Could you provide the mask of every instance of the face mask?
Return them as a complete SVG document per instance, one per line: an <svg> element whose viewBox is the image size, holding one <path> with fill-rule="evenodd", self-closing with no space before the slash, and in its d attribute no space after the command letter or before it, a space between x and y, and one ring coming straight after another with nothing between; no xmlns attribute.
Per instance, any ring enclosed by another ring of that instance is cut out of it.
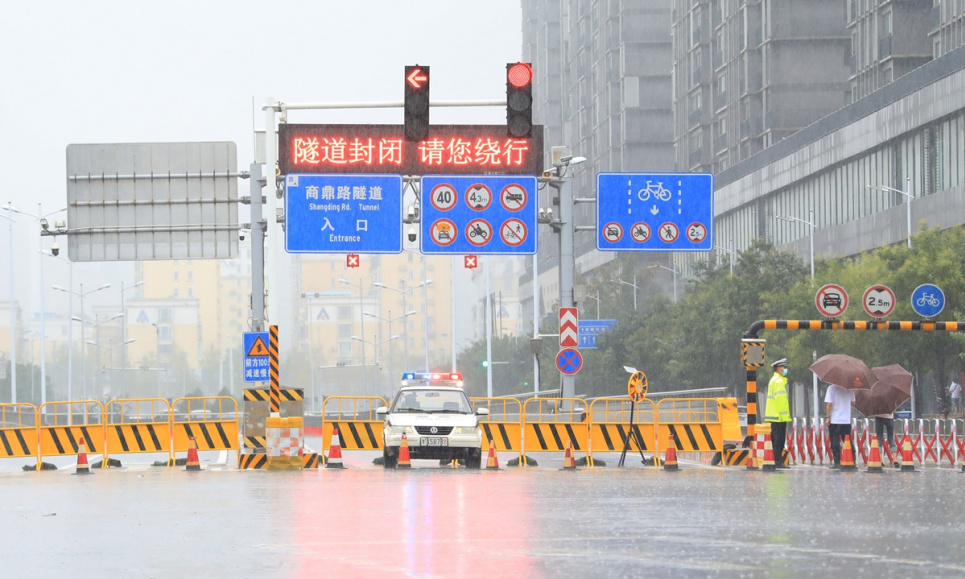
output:
<svg viewBox="0 0 965 579"><path fill-rule="evenodd" d="M787 368L782 368L781 373L781 375L786 377L788 372Z"/></svg>

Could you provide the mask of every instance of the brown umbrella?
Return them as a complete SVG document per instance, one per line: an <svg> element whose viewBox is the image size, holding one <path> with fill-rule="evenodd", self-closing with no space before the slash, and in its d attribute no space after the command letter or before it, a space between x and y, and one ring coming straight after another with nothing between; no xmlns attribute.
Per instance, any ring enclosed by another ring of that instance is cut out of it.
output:
<svg viewBox="0 0 965 579"><path fill-rule="evenodd" d="M869 390L860 390L855 392L855 408L867 417L882 414L891 414L903 403L910 398L914 377L898 364L871 369L879 381Z"/></svg>
<svg viewBox="0 0 965 579"><path fill-rule="evenodd" d="M876 376L866 364L860 360L844 354L830 354L821 357L809 367L817 375L820 380L834 384L847 389L870 389L877 380Z"/></svg>

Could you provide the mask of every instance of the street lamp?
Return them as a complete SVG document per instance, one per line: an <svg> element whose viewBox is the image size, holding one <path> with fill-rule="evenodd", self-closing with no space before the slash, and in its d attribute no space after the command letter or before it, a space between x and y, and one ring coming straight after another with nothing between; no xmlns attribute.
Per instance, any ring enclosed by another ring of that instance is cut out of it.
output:
<svg viewBox="0 0 965 579"><path fill-rule="evenodd" d="M907 246L910 250L912 244L911 240L912 236L911 207L911 202L914 197L911 188L911 179L909 176L906 181L907 192L894 188L886 186L877 186L867 185L868 188L881 191L901 194L907 198L906 207L907 244Z"/></svg>
<svg viewBox="0 0 965 579"><path fill-rule="evenodd" d="M17 388L16 351L16 319L14 305L14 283L15 277L14 273L13 248L13 224L15 220L7 214L1 216L8 221L9 231L9 275L10 299L9 303L10 311L10 331L11 353L11 403L15 405L17 401L16 392ZM10 201L6 208L8 213L13 210Z"/></svg>
<svg viewBox="0 0 965 579"><path fill-rule="evenodd" d="M633 278L633 283L627 282L621 279L612 280L615 282L629 286L633 288L633 297L634 309L636 312L637 306L637 291L638 287L636 282L637 280L635 274Z"/></svg>
<svg viewBox="0 0 965 579"><path fill-rule="evenodd" d="M814 246L815 226L813 213L813 209L809 209L810 220L806 220L794 217L786 216L775 216L776 219L790 222L795 221L808 225L810 228L810 260L811 270L810 268L812 283L814 278Z"/></svg>
<svg viewBox="0 0 965 579"><path fill-rule="evenodd" d="M85 320L81 317L76 316L71 319L82 323L82 363L83 385L83 399L87 400L87 394L86 351L85 344L90 342L85 340L84 333L84 328L85 324L94 326L98 333L100 325L114 320L124 315L122 312L100 322L92 322ZM104 284L108 286L111 284ZM81 312L83 315L83 308Z"/></svg>
<svg viewBox="0 0 965 579"><path fill-rule="evenodd" d="M657 263L654 263L648 266L648 268L660 268L670 272L673 274L673 286L674 304L677 304L677 281L676 283L678 273L676 269L667 267Z"/></svg>
<svg viewBox="0 0 965 579"><path fill-rule="evenodd" d="M595 296L586 293L586 297L592 299L596 300L597 306L597 314L596 318L600 320L600 293L598 289L597 291L597 295Z"/></svg>
<svg viewBox="0 0 965 579"><path fill-rule="evenodd" d="M360 320L362 339L361 338L362 344L361 348L362 352L362 373L363 391L367 391L366 372L365 343L367 343L364 339L364 318L362 314L364 306L364 294L361 277L359 284L355 284L344 278L341 278L337 280L343 284L358 288L360 297Z"/></svg>
<svg viewBox="0 0 965 579"><path fill-rule="evenodd" d="M157 397L162 399L161 384L161 374L160 351L160 328L157 323L150 323L156 329L156 375Z"/></svg>
<svg viewBox="0 0 965 579"><path fill-rule="evenodd" d="M414 309L394 318L391 315L391 310L388 310L388 318L384 318L368 312L363 312L363 316L369 316L388 323L388 333L392 336L392 323L397 320L413 315L417 313ZM393 373L393 357L392 346L390 342L389 347L389 370L390 380L394 380L395 376ZM392 340L400 336L396 335L394 337L387 340L380 341L379 344Z"/></svg>
<svg viewBox="0 0 965 579"><path fill-rule="evenodd" d="M736 259L736 252L733 248L733 237L730 240L731 247L729 249L719 245L713 245L716 249L727 252L729 255L729 259L730 275L733 276L733 271L734 263ZM718 266L719 264L719 251L718 252Z"/></svg>
<svg viewBox="0 0 965 579"><path fill-rule="evenodd" d="M353 335L349 338L363 343L363 347L364 349L364 344L368 344L372 346L375 353L377 347L384 343L393 341L401 336L397 335L392 336L384 340L372 342L372 341L363 340L362 338ZM375 361L377 367L378 365L379 359L376 353L376 359ZM390 375L391 373L391 357L390 359Z"/></svg>
<svg viewBox="0 0 965 579"><path fill-rule="evenodd" d="M120 347L122 348L128 344L134 342L134 338L122 341L122 342L116 345L113 344L113 339L111 338L107 347L109 354L109 363L108 370L113 370L113 350ZM100 349L106 347L92 340L88 340L85 342L98 348L98 360L97 365L100 369ZM122 391L119 398L124 398L124 394ZM111 380L111 387L113 387L113 379ZM112 389L112 395L113 393L113 388ZM122 385L123 387L123 380Z"/></svg>
<svg viewBox="0 0 965 579"><path fill-rule="evenodd" d="M81 301L81 316L83 316L84 310L83 301L85 296L98 291L111 287L111 283L106 283L94 289L87 292L83 292L83 283L80 283L80 291L76 292L69 290L58 285L53 285L52 289L70 294L70 296L78 296ZM83 320L72 315L72 297L70 297L69 315L71 321L82 321L82 361L85 363L84 329ZM68 339L70 346L68 350L68 371L69 377L72 373L72 323L70 323L68 329ZM72 382L70 378L68 380L68 402L73 401L72 394ZM83 378L83 387L84 399L86 399L86 367L84 367Z"/></svg>
<svg viewBox="0 0 965 579"><path fill-rule="evenodd" d="M402 296L403 304L403 310L407 310L406 295L411 292L420 287L426 286L434 282L431 280L426 280L408 288L405 287L405 281L401 280L402 289L392 287L380 282L373 282L373 286L397 292ZM404 371L408 373L408 328L408 324L404 324ZM427 367L425 371L430 371ZM428 316L428 310L425 315Z"/></svg>
<svg viewBox="0 0 965 579"><path fill-rule="evenodd" d="M125 303L125 291L137 288L138 287L144 285L145 281L141 280L132 285L125 288L123 280L121 283L120 295L121 299L121 312L126 314ZM127 324L127 319L125 316L121 321L121 341L125 344L129 343L127 340L127 334L126 330ZM121 359L122 379L123 377L123 370L126 370L127 366L127 349L126 346L121 349Z"/></svg>
<svg viewBox="0 0 965 579"><path fill-rule="evenodd" d="M45 315L44 296L45 292L44 275L44 263L41 254L39 264L40 268L40 306L41 322L40 326L41 338L41 405L45 405L46 399L45 334ZM49 226L46 217L68 210L66 207L43 215L41 203L38 203L38 211L36 215L25 211L16 209L9 205L7 209L9 211L31 217L38 221L44 231L48 230ZM43 254L43 237L41 234L38 238L40 253ZM11 308L13 296L11 291Z"/></svg>

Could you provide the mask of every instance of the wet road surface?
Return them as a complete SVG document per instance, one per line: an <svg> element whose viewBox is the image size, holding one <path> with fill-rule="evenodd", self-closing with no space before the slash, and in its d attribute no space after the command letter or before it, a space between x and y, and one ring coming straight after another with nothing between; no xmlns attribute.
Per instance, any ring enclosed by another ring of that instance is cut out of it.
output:
<svg viewBox="0 0 965 579"><path fill-rule="evenodd" d="M347 469L292 472L241 471L215 464L217 453L202 453L203 473L148 466L143 459L128 458L121 469L98 470L88 477L71 475L72 468L40 473L4 472L0 477L4 576L205 577L409 577L573 577L830 575L835 576L962 576L965 572L965 551L962 547L965 474L948 468L906 473L842 473L822 467L800 467L775 474L681 463L681 472L669 473L628 460L629 466L561 471L562 458L539 458L540 467L479 472L441 467L432 461L416 461L412 471L386 471L370 463L374 453L345 453ZM611 466L617 457L605 456Z"/></svg>

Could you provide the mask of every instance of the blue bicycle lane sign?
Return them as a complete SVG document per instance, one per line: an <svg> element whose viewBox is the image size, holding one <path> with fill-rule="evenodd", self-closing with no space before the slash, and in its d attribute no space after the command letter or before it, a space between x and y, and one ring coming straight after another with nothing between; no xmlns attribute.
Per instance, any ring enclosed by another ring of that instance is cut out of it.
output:
<svg viewBox="0 0 965 579"><path fill-rule="evenodd" d="M556 358L556 365L560 372L567 375L573 375L580 371L583 360L582 356L577 349L569 348L565 348L560 350Z"/></svg>
<svg viewBox="0 0 965 579"><path fill-rule="evenodd" d="M924 317L934 317L943 310L945 303L945 297L943 291L937 286L933 284L922 284L915 289L911 297L911 304L915 312Z"/></svg>

